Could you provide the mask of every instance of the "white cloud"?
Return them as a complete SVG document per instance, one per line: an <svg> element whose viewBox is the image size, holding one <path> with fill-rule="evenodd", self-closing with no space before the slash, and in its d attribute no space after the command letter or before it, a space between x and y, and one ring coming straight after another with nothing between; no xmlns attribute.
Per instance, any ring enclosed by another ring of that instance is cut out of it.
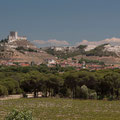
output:
<svg viewBox="0 0 120 120"><path fill-rule="evenodd" d="M46 41L44 40L37 40L31 41L38 46L65 46L70 44L66 41L64 40L59 41L61 40L51 39Z"/></svg>
<svg viewBox="0 0 120 120"><path fill-rule="evenodd" d="M90 41L84 40L81 42L75 44L77 45L96 45L97 46L102 44L109 43L112 45L120 45L120 38L112 37L114 38L109 38L99 41Z"/></svg>

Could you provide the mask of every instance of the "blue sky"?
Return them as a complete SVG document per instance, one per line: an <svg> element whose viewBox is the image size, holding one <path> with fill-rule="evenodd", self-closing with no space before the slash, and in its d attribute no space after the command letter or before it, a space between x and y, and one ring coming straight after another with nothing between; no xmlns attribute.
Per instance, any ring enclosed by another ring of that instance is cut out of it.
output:
<svg viewBox="0 0 120 120"><path fill-rule="evenodd" d="M66 41L73 45L77 42L81 42L83 40L94 41L98 41L113 37L120 38L120 0L0 0L0 40L8 35L9 31L18 31L20 36L21 35L26 35L30 41L36 40L40 40L47 41L53 39L55 39L61 41Z"/></svg>

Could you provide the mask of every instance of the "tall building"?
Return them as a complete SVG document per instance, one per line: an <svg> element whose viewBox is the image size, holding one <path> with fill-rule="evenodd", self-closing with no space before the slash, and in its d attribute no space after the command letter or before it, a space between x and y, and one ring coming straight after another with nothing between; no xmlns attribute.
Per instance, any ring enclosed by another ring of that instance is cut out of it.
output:
<svg viewBox="0 0 120 120"><path fill-rule="evenodd" d="M11 42L19 40L27 40L27 37L23 36L18 36L18 33L13 31L12 30L8 36L8 42Z"/></svg>
<svg viewBox="0 0 120 120"><path fill-rule="evenodd" d="M11 31L10 34L10 36L16 39L17 39L18 33L16 32Z"/></svg>

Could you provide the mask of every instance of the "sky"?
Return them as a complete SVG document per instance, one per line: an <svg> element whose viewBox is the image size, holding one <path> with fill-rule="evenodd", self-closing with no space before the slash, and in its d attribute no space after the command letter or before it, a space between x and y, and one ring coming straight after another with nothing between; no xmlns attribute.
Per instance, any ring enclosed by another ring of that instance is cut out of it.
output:
<svg viewBox="0 0 120 120"><path fill-rule="evenodd" d="M0 39L2 39L6 37L9 33L9 31L17 31L20 36L24 35L28 37L28 41L29 40L41 46L44 46L45 44L50 45L72 45L79 44L79 43L83 44L86 40L88 44L106 40L107 39L111 40L114 38L118 40L120 43L120 0L0 0Z"/></svg>

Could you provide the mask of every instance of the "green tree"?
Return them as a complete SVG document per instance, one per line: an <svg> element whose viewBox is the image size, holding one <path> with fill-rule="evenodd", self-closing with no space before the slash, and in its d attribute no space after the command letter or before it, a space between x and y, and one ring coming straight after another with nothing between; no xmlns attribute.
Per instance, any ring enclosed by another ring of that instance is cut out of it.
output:
<svg viewBox="0 0 120 120"><path fill-rule="evenodd" d="M37 71L32 71L28 73L24 76L23 81L21 81L21 86L25 92L34 92L34 97L38 97L38 92L41 91L42 87L43 79L42 78L43 74L42 74Z"/></svg>
<svg viewBox="0 0 120 120"><path fill-rule="evenodd" d="M77 84L78 83L77 80L78 76L77 78L77 73L68 73L63 75L65 75L65 86L66 86L71 89L73 99L74 97L75 99L76 94L76 90Z"/></svg>
<svg viewBox="0 0 120 120"><path fill-rule="evenodd" d="M20 89L19 84L18 82L11 78L8 77L4 79L3 80L1 84L7 88L8 92L8 94L16 94L18 89Z"/></svg>

